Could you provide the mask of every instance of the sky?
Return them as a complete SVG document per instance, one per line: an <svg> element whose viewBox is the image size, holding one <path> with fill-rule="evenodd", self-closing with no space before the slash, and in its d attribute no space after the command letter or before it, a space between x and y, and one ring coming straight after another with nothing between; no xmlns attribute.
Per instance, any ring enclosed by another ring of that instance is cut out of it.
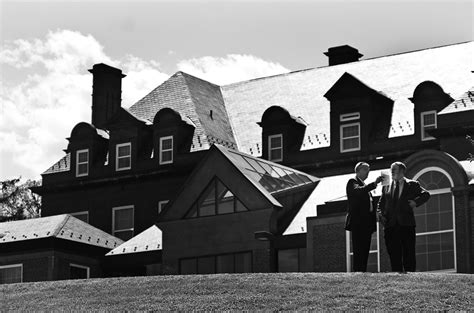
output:
<svg viewBox="0 0 474 313"><path fill-rule="evenodd" d="M91 122L92 75L87 71L96 63L104 63L120 68L127 76L123 81L122 106L129 107L176 72L180 70L220 85L254 78L327 65L327 58L323 53L330 47L348 44L360 50L365 59L473 40L474 26L474 2L465 0L433 1L424 0L334 1L274 1L268 0L200 1L196 0L180 1L0 1L0 180L18 177L25 179L40 179L40 174L62 157L72 128L80 121Z"/></svg>

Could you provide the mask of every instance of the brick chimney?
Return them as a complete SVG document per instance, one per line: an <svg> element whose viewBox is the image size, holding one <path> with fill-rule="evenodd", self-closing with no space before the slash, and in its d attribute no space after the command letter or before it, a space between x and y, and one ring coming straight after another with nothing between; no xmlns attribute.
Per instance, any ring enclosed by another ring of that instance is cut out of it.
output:
<svg viewBox="0 0 474 313"><path fill-rule="evenodd" d="M324 52L325 55L328 56L330 66L358 61L363 55L358 52L358 50L348 45L343 45L341 46L333 47L329 48L327 52Z"/></svg>
<svg viewBox="0 0 474 313"><path fill-rule="evenodd" d="M92 112L92 124L96 127L101 129L106 128L106 124L117 112L121 106L121 90L122 78L126 77L121 70L102 63L96 64L88 71L93 74Z"/></svg>

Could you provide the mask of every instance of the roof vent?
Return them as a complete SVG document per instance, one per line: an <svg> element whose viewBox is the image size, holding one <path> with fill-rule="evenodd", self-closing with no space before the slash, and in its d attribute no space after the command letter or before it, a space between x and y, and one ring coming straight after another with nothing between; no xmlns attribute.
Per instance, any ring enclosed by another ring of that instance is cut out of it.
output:
<svg viewBox="0 0 474 313"><path fill-rule="evenodd" d="M340 46L334 47L329 48L327 52L324 52L325 55L328 56L329 62L329 66L348 63L358 61L363 55L359 53L357 49L352 47L348 45L344 45Z"/></svg>

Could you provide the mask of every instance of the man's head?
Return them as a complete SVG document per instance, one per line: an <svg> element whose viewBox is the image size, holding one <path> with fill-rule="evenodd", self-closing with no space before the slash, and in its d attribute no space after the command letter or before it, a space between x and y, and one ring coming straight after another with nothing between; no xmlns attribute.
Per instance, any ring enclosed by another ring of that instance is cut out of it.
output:
<svg viewBox="0 0 474 313"><path fill-rule="evenodd" d="M391 169L392 179L396 181L397 181L405 177L406 167L406 166L404 163L400 162L394 162L393 164L392 162Z"/></svg>
<svg viewBox="0 0 474 313"><path fill-rule="evenodd" d="M356 176L360 179L364 181L367 178L370 171L370 167L368 163L362 162L360 162L356 164L355 169Z"/></svg>

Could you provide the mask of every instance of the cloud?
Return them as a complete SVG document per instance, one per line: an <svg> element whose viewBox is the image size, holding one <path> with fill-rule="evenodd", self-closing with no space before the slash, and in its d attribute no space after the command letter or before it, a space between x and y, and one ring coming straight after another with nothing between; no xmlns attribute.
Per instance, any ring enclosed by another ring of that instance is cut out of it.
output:
<svg viewBox="0 0 474 313"><path fill-rule="evenodd" d="M169 76L159 71L159 64L154 61L145 61L132 56L126 56L120 60L114 60L105 53L103 47L93 36L67 30L50 31L43 39L25 40L21 39L5 43L0 50L0 62L2 68L28 71L19 84L7 84L4 74L0 79L0 140L1 144L0 149L0 180L21 175L26 178L39 178L40 174L65 154L61 151L68 145L66 140L75 124L82 121L91 121L91 95L92 75L86 70L96 63L106 63L123 69L127 76L123 84L123 105L129 106Z"/></svg>
<svg viewBox="0 0 474 313"><path fill-rule="evenodd" d="M250 55L231 54L224 57L213 57L209 56L180 61L177 66L179 70L209 81L218 85L223 85L245 80L284 73L289 72L289 70L280 64L264 60L260 58Z"/></svg>
<svg viewBox="0 0 474 313"><path fill-rule="evenodd" d="M27 179L40 179L40 174L61 158L67 145L67 140L73 127L81 121L91 122L91 113L92 75L86 70L96 63L105 63L121 69L127 75L122 84L122 106L129 107L167 79L170 75L160 70L160 64L154 60L144 60L131 54L115 59L107 55L103 46L91 35L69 30L57 30L48 32L44 38L22 39L2 43L0 47L0 62L1 70L14 75L0 75L0 156L0 180L21 176ZM253 78L288 72L282 65L264 60L250 55L229 55L225 57L205 57L180 61L177 65L178 69L220 85Z"/></svg>

